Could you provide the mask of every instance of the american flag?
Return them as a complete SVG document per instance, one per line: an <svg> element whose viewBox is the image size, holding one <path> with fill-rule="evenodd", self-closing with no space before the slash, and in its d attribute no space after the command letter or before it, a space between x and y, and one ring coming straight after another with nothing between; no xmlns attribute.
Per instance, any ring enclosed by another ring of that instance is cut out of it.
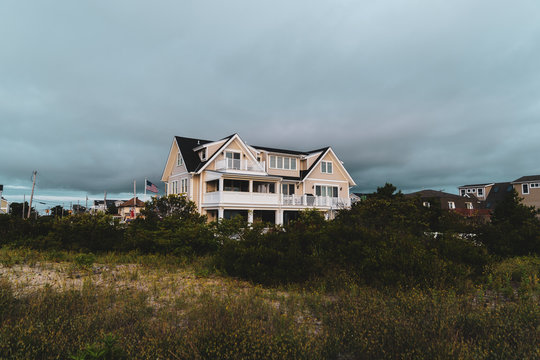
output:
<svg viewBox="0 0 540 360"><path fill-rule="evenodd" d="M155 184L151 183L150 181L146 180L146 190L154 193L158 193L159 191Z"/></svg>

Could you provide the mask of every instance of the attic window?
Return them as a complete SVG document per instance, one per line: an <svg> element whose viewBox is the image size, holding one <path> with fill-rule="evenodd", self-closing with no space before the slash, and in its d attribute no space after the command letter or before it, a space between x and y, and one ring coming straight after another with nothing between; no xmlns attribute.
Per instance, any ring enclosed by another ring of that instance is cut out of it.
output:
<svg viewBox="0 0 540 360"><path fill-rule="evenodd" d="M465 196L466 192L466 190L465 189L461 189L461 195L464 196Z"/></svg>
<svg viewBox="0 0 540 360"><path fill-rule="evenodd" d="M477 194L480 196L483 196L483 188L478 188L477 190Z"/></svg>
<svg viewBox="0 0 540 360"><path fill-rule="evenodd" d="M522 185L522 194L529 194L529 184L525 183L523 184Z"/></svg>
<svg viewBox="0 0 540 360"><path fill-rule="evenodd" d="M455 203L453 201L449 201L448 204L449 209L455 209Z"/></svg>
<svg viewBox="0 0 540 360"><path fill-rule="evenodd" d="M332 162L330 161L322 161L321 164L321 172L323 173L332 174L333 171L332 166Z"/></svg>
<svg viewBox="0 0 540 360"><path fill-rule="evenodd" d="M473 208L473 204L469 202L466 202L466 208L470 210L474 209Z"/></svg>
<svg viewBox="0 0 540 360"><path fill-rule="evenodd" d="M205 161L207 156L207 150L208 149L204 148L203 149L199 151L199 155L202 161Z"/></svg>
<svg viewBox="0 0 540 360"><path fill-rule="evenodd" d="M177 161L177 166L179 166L183 165L183 159L180 152L178 152Z"/></svg>

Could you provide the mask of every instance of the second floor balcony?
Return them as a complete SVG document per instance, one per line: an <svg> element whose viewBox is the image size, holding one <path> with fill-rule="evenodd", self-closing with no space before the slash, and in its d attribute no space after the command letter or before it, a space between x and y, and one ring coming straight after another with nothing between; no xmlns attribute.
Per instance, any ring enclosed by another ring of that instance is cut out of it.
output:
<svg viewBox="0 0 540 360"><path fill-rule="evenodd" d="M219 171L242 172L242 171L253 172L265 172L265 162L255 162L245 159L237 159L225 158L227 159L217 160L216 163L216 170Z"/></svg>

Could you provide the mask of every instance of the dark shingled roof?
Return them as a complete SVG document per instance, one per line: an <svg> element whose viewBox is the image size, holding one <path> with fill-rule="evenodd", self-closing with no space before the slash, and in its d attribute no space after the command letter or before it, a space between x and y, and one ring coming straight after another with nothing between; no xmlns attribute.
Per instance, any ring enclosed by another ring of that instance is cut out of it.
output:
<svg viewBox="0 0 540 360"><path fill-rule="evenodd" d="M307 155L310 153L301 151L282 149L274 148L251 145L254 148L258 150L265 150L263 151L278 153L296 155Z"/></svg>
<svg viewBox="0 0 540 360"><path fill-rule="evenodd" d="M540 175L529 175L531 176L526 176L520 177L520 178L513 181L512 183L516 183L534 181L540 181Z"/></svg>
<svg viewBox="0 0 540 360"><path fill-rule="evenodd" d="M175 138L179 147L181 153L184 161L184 163L188 172L194 172L198 168L201 163L201 161L197 153L192 150L201 145L212 142L212 141L200 139L191 138L176 136Z"/></svg>
<svg viewBox="0 0 540 360"><path fill-rule="evenodd" d="M510 182L504 182L500 183L495 183L491 189L485 201L486 208L493 210L497 205L500 202L510 193L511 193L514 188Z"/></svg>
<svg viewBox="0 0 540 360"><path fill-rule="evenodd" d="M460 186L460 188L463 187L474 187L485 186L493 184L494 183L484 183L482 184L472 184Z"/></svg>
<svg viewBox="0 0 540 360"><path fill-rule="evenodd" d="M461 196L454 194L433 190L424 190L416 192L403 195L409 197L414 197L418 196L422 199L428 200L429 199L438 199L440 203L442 209L448 209L448 201L453 201L456 209L466 209L466 202L472 203L475 210L483 209L485 205L484 202L478 199L474 196L470 197Z"/></svg>

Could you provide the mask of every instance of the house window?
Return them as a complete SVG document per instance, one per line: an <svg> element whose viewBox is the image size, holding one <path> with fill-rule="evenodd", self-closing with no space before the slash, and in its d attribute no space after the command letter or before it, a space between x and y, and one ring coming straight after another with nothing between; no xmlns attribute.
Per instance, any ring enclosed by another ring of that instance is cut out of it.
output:
<svg viewBox="0 0 540 360"><path fill-rule="evenodd" d="M172 181L171 184L170 190L170 194L177 194L178 192L178 181Z"/></svg>
<svg viewBox="0 0 540 360"><path fill-rule="evenodd" d="M295 185L293 184L282 184L282 194L285 195L294 195L295 193Z"/></svg>
<svg viewBox="0 0 540 360"><path fill-rule="evenodd" d="M180 152L178 152L177 161L177 166L179 166L183 165L183 159Z"/></svg>
<svg viewBox="0 0 540 360"><path fill-rule="evenodd" d="M478 196L483 196L483 188L478 188L477 191Z"/></svg>
<svg viewBox="0 0 540 360"><path fill-rule="evenodd" d="M229 151L225 153L225 154L227 162L227 168L230 169L234 169L239 170L240 168L240 155L242 155L238 152L231 152Z"/></svg>
<svg viewBox="0 0 540 360"><path fill-rule="evenodd" d="M253 184L253 192L262 193L275 193L275 183L269 182L262 182L254 181Z"/></svg>
<svg viewBox="0 0 540 360"><path fill-rule="evenodd" d="M180 191L182 193L188 193L188 180L187 178L183 178L182 180L181 178Z"/></svg>
<svg viewBox="0 0 540 360"><path fill-rule="evenodd" d="M338 196L338 187L334 186L316 185L315 189L316 191L316 196L330 197L334 197L337 198Z"/></svg>
<svg viewBox="0 0 540 360"><path fill-rule="evenodd" d="M461 189L461 195L464 196L465 196L466 192L466 190L465 189Z"/></svg>
<svg viewBox="0 0 540 360"><path fill-rule="evenodd" d="M207 150L208 149L204 148L203 149L199 151L199 155L202 161L205 161L207 156Z"/></svg>
<svg viewBox="0 0 540 360"><path fill-rule="evenodd" d="M473 208L473 204L469 202L466 202L466 208L470 210L474 209Z"/></svg>
<svg viewBox="0 0 540 360"><path fill-rule="evenodd" d="M249 192L249 181L241 180L224 179L224 190L226 191L245 192Z"/></svg>
<svg viewBox="0 0 540 360"><path fill-rule="evenodd" d="M297 160L296 158L286 157L280 156L270 155L270 168L274 169L295 170L297 169Z"/></svg>
<svg viewBox="0 0 540 360"><path fill-rule="evenodd" d="M430 203L426 201L424 201L423 204L424 207L430 208Z"/></svg>
<svg viewBox="0 0 540 360"><path fill-rule="evenodd" d="M455 209L455 203L451 201L449 201L448 204L448 208L451 209Z"/></svg>
<svg viewBox="0 0 540 360"><path fill-rule="evenodd" d="M330 161L322 161L321 164L321 172L323 173L332 174L333 171L332 166L332 162Z"/></svg>
<svg viewBox="0 0 540 360"><path fill-rule="evenodd" d="M529 194L529 185L525 183L526 184L522 184L522 194Z"/></svg>

